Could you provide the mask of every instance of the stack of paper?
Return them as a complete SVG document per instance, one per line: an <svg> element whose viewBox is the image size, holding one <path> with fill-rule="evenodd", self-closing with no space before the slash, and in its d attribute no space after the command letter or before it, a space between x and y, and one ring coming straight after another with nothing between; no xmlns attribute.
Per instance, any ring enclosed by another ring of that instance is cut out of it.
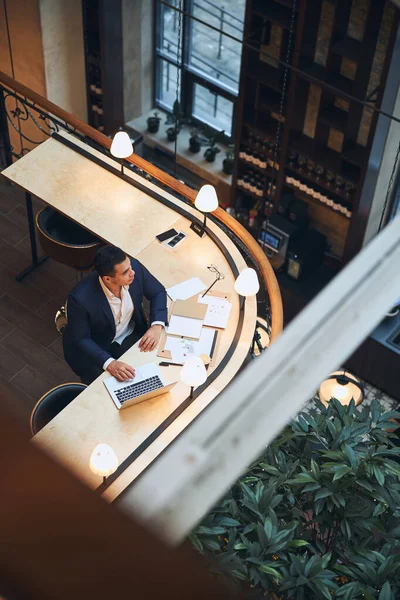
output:
<svg viewBox="0 0 400 600"><path fill-rule="evenodd" d="M205 290L207 286L196 276L181 283L169 288L166 290L169 297L174 301L178 299L185 300L197 294L201 291Z"/></svg>
<svg viewBox="0 0 400 600"><path fill-rule="evenodd" d="M168 336L165 345L164 349L170 351L172 361L175 363L183 364L193 355L198 356L202 354L212 357L215 344L216 331L212 329L203 329L200 337L198 341L185 338L179 338Z"/></svg>
<svg viewBox="0 0 400 600"><path fill-rule="evenodd" d="M202 320L193 318L176 315L172 315L170 319L169 324L167 331L168 335L183 336L190 338L199 339L201 332L203 324Z"/></svg>
<svg viewBox="0 0 400 600"><path fill-rule="evenodd" d="M232 303L223 298L212 296L204 296L198 295L198 301L199 303L208 305L207 311L204 320L204 325L223 329L226 328L232 307Z"/></svg>
<svg viewBox="0 0 400 600"><path fill-rule="evenodd" d="M176 300L173 305L172 313L167 331L169 335L183 336L189 338L199 339L202 329L204 318L207 311L207 307L197 302L195 298L191 299L185 300Z"/></svg>

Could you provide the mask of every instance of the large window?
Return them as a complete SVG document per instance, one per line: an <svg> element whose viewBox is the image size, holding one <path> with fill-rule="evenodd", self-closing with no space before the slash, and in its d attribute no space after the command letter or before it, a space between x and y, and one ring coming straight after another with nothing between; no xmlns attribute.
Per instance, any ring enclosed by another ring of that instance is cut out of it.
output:
<svg viewBox="0 0 400 600"><path fill-rule="evenodd" d="M232 135L232 127L238 90L242 47L240 42L231 39L228 35L241 40L243 35L244 15L246 0L230 0L224 4L217 0L182 0L182 10L187 15L182 15L179 23L179 12L156 0L156 75L155 96L156 104L168 111L172 110L176 97L178 75L180 80L178 97L185 115L197 123L205 123L217 131L223 131L229 139ZM169 0L168 4L177 8L180 6L179 0ZM177 40L181 39L180 48Z"/></svg>

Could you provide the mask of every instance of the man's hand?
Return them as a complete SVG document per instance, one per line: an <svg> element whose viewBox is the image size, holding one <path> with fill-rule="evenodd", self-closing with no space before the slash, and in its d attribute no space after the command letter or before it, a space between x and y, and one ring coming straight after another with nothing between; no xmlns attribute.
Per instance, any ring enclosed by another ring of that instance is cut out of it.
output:
<svg viewBox="0 0 400 600"><path fill-rule="evenodd" d="M109 364L106 370L119 381L123 381L129 379L133 379L135 376L135 372L134 368L127 364L121 361L115 360Z"/></svg>
<svg viewBox="0 0 400 600"><path fill-rule="evenodd" d="M163 328L161 325L154 325L150 327L144 335L139 343L139 348L141 352L148 352L154 350L157 346L160 339Z"/></svg>

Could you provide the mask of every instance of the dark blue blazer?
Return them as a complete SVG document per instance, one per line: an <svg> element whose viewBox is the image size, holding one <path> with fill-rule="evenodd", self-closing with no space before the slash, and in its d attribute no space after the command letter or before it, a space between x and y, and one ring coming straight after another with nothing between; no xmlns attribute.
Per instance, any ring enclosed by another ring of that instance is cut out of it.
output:
<svg viewBox="0 0 400 600"><path fill-rule="evenodd" d="M63 346L65 359L75 373L80 377L95 365L101 368L106 360L112 357L107 350L114 339L116 330L115 321L109 304L100 284L97 272L93 271L78 284L69 295L67 303L67 325L63 334ZM144 295L150 302L150 323L157 321L167 322L167 304L165 287L138 261L131 258L131 264L135 274L135 278L129 289L133 301L134 309L133 318L135 322L135 329L143 331L148 327L143 310L142 303Z"/></svg>

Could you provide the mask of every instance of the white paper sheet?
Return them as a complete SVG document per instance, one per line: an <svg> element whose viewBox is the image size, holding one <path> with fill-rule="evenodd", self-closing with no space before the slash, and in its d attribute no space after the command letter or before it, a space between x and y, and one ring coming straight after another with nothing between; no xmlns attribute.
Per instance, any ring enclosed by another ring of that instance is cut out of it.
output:
<svg viewBox="0 0 400 600"><path fill-rule="evenodd" d="M182 336L190 338L199 339L201 334L203 324L203 320L199 319L194 319L189 317L185 317L174 315L172 315L168 326L167 333L170 335Z"/></svg>
<svg viewBox="0 0 400 600"><path fill-rule="evenodd" d="M209 296L202 297L200 293L198 297L198 302L204 304L208 304L207 312L204 319L204 325L207 326L225 329L227 325L231 310L232 304L224 298Z"/></svg>
<svg viewBox="0 0 400 600"><path fill-rule="evenodd" d="M171 287L166 290L169 297L174 301L178 299L185 300L206 289L207 286L196 276L181 283Z"/></svg>
<svg viewBox="0 0 400 600"><path fill-rule="evenodd" d="M207 329L203 328L200 338L198 341L185 338L180 338L168 336L165 345L165 350L170 351L172 362L183 364L189 358L194 355L198 356L202 354L209 356L211 356L211 352L214 340L215 333L215 329Z"/></svg>

